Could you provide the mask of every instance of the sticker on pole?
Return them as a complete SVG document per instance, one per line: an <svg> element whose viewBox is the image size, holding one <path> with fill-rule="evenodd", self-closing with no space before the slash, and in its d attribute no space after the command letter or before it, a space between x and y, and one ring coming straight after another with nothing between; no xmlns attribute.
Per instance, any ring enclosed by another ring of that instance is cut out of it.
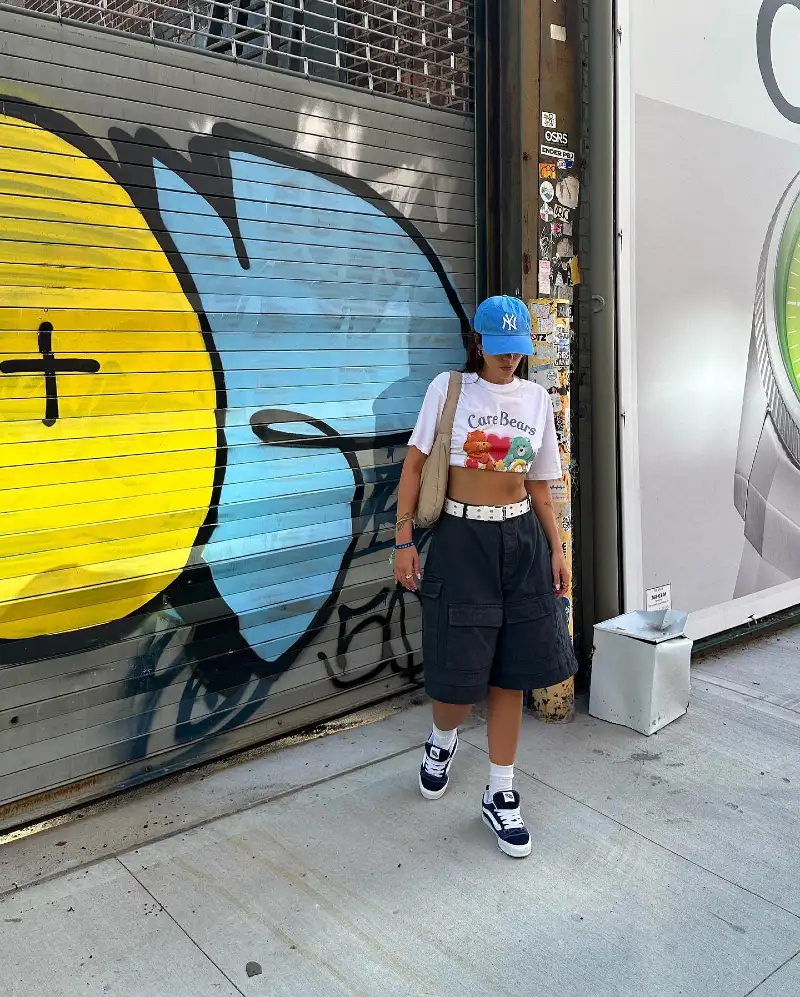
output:
<svg viewBox="0 0 800 997"><path fill-rule="evenodd" d="M555 113L543 111L541 116L542 120L542 127L546 128L555 129L557 126L557 117Z"/></svg>
<svg viewBox="0 0 800 997"><path fill-rule="evenodd" d="M563 148L560 148L547 145L541 145L540 150L542 157L558 160L570 161L574 161L575 158L574 153Z"/></svg>
<svg viewBox="0 0 800 997"><path fill-rule="evenodd" d="M571 209L575 209L579 202L580 183L576 177L572 176L568 176L557 182L556 189L556 195L559 202L566 207Z"/></svg>
<svg viewBox="0 0 800 997"><path fill-rule="evenodd" d="M544 180L540 186L540 195L543 202L548 203L552 202L555 196L555 190L553 184L548 180Z"/></svg>
<svg viewBox="0 0 800 997"><path fill-rule="evenodd" d="M645 607L646 611L667 611L672 609L671 584L654 587L646 590L646 603Z"/></svg>

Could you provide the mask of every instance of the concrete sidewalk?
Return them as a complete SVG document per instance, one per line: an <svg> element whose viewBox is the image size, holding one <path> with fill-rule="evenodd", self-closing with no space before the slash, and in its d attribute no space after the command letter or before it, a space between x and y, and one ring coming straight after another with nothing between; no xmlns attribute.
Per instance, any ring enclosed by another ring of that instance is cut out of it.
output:
<svg viewBox="0 0 800 997"><path fill-rule="evenodd" d="M410 995L527 995L555 997L796 997L800 988L800 631L793 631L707 658L694 669L691 714L649 739L581 715L569 726L551 728L526 717L516 779L535 844L531 859L516 862L501 855L478 816L487 763L485 730L480 720L464 733L449 792L439 803L426 803L415 788L420 744L429 730L428 708L416 706L376 722L152 791L80 820L0 847L2 887L51 874L49 881L7 892L0 903L0 984L9 997L112 994L128 997ZM125 850L125 844L151 833L150 821L162 839ZM121 849L118 855L79 868L76 863ZM222 808L249 807L246 811L219 817ZM192 828L205 814L216 819Z"/></svg>

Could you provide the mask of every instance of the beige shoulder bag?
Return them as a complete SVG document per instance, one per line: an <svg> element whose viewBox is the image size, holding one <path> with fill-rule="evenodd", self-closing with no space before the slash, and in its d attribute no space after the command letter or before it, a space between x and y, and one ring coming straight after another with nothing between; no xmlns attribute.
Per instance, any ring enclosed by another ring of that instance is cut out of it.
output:
<svg viewBox="0 0 800 997"><path fill-rule="evenodd" d="M446 496L448 481L451 439L454 420L462 385L462 373L451 371L446 400L431 452L427 457L422 469L417 510L414 521L417 526L426 527L434 525L440 519Z"/></svg>

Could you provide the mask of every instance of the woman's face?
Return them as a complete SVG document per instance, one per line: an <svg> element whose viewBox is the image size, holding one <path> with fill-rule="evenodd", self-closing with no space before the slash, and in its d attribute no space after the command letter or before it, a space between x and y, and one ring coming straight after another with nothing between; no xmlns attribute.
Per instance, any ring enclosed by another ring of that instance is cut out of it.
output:
<svg viewBox="0 0 800 997"><path fill-rule="evenodd" d="M510 381L513 377L519 365L523 358L523 354L509 354L491 355L483 353L484 365L484 369L482 373L488 374L492 379Z"/></svg>

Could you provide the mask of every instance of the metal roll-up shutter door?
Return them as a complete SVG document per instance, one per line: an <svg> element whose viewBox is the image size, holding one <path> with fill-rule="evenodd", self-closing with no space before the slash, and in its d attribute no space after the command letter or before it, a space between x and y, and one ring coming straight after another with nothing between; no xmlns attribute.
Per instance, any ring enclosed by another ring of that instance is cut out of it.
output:
<svg viewBox="0 0 800 997"><path fill-rule="evenodd" d="M23 11L0 10L0 547L0 826L7 826L323 719L420 681L420 616L417 598L395 591L388 563L400 466L425 387L436 373L463 363L463 333L474 304L474 170L468 3L263 4L76 4L31 0Z"/></svg>

